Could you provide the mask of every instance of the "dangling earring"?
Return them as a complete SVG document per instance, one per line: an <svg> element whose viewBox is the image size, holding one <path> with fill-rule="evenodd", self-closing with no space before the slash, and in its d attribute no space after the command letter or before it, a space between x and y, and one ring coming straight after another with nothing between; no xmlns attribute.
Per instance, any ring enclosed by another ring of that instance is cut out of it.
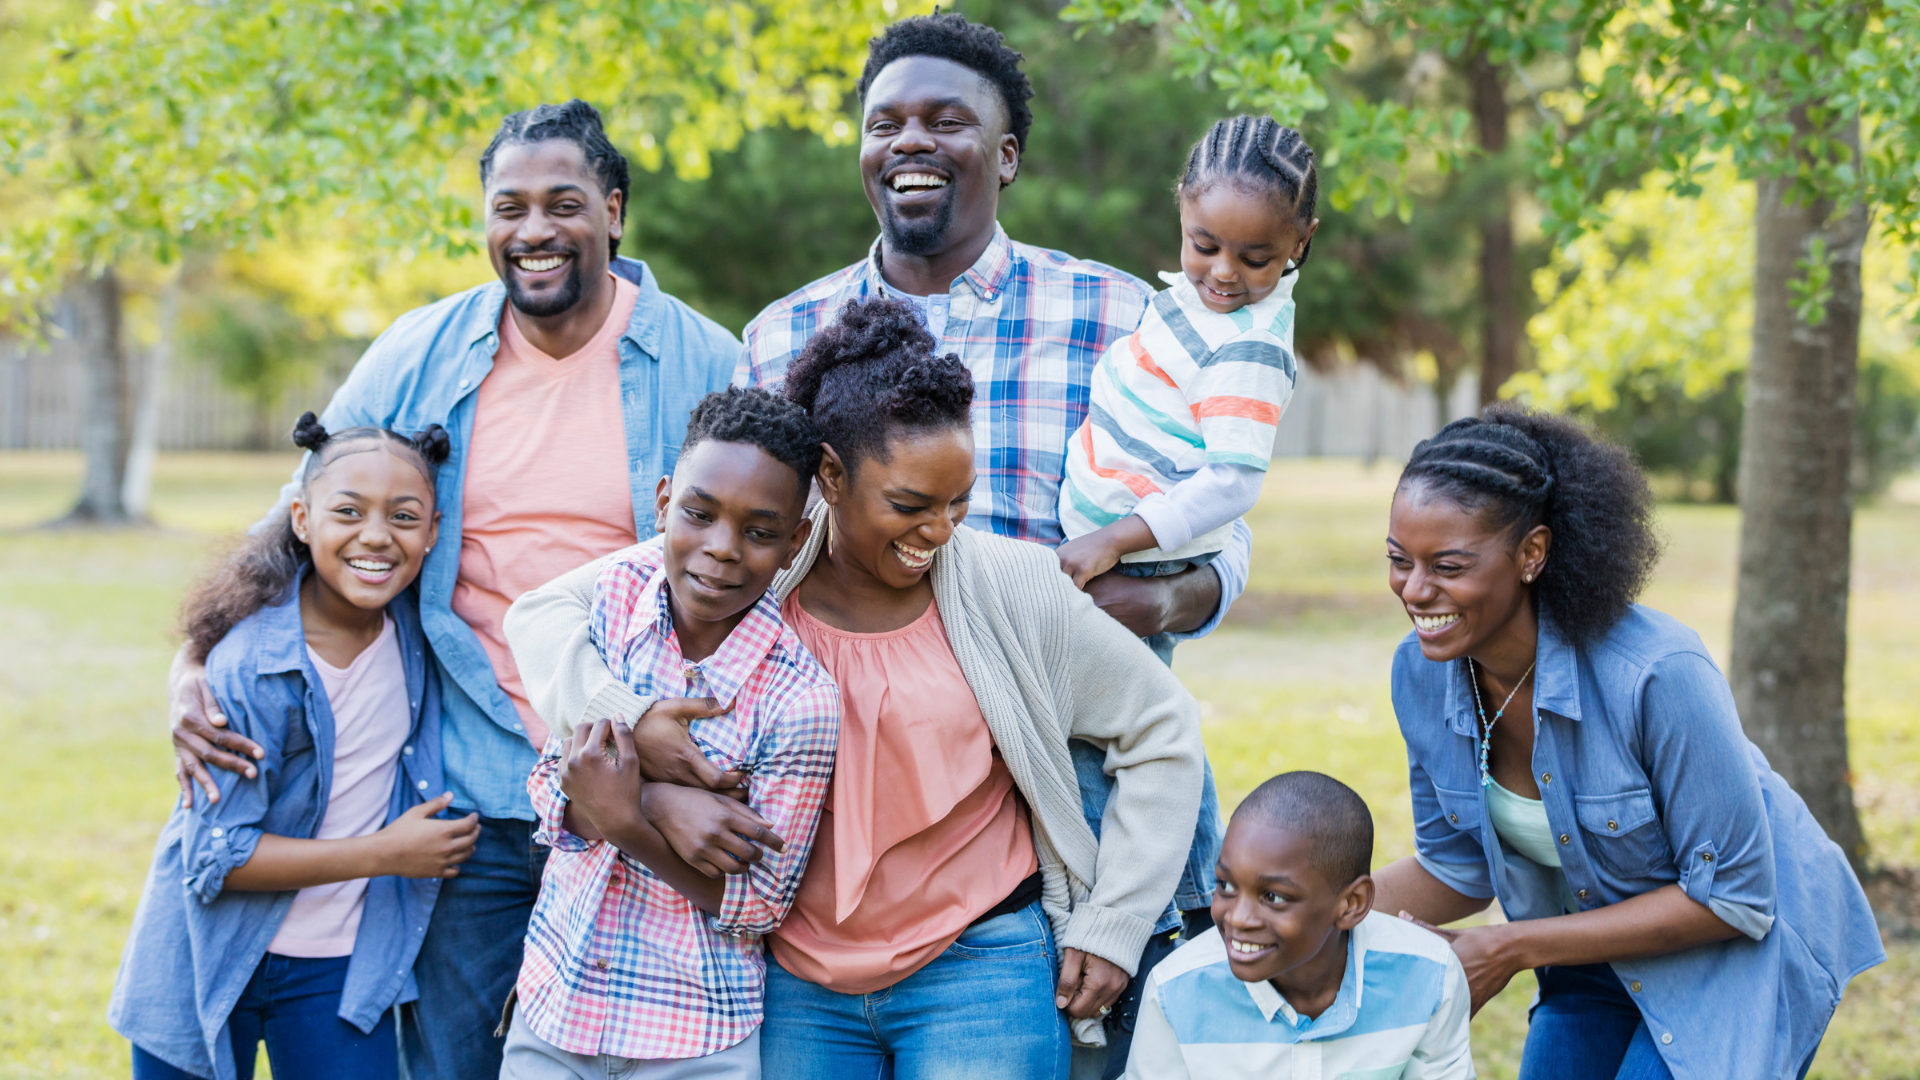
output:
<svg viewBox="0 0 1920 1080"><path fill-rule="evenodd" d="M830 507L828 515L827 528L827 554L832 557L834 550L834 513Z"/></svg>

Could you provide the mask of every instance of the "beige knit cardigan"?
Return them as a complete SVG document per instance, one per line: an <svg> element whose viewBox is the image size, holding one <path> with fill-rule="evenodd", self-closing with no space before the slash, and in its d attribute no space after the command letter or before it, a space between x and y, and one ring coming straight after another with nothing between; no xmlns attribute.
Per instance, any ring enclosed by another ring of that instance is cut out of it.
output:
<svg viewBox="0 0 1920 1080"><path fill-rule="evenodd" d="M1059 945L1097 955L1133 974L1153 926L1172 898L1189 849L1200 805L1203 753L1197 702L1142 642L1100 609L1061 571L1053 551L1036 544L962 528L935 554L930 577L950 644L1013 779L1028 804L1044 884L1042 901ZM526 594L510 607L504 628L531 703L557 733L612 715L632 721L650 705L609 673L589 638L588 617L603 558ZM1097 842L1085 819L1068 743L1070 736L1102 748L1115 785ZM821 503L808 543L771 589L783 601L810 571L828 534ZM1097 1022L1075 1023L1078 1041L1101 1042Z"/></svg>

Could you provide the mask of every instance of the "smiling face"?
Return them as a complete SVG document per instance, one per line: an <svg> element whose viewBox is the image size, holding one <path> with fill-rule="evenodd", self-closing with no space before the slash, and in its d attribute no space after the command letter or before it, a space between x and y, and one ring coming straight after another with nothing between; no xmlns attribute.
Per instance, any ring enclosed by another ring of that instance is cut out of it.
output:
<svg viewBox="0 0 1920 1080"><path fill-rule="evenodd" d="M438 514L434 507L433 487L416 459L387 445L384 440L364 439L342 449L309 478L291 509L294 532L311 550L316 584L357 609L378 611L414 581L437 534Z"/></svg>
<svg viewBox="0 0 1920 1080"><path fill-rule="evenodd" d="M830 447L821 471L821 496L833 506L833 559L894 589L909 589L918 585L932 565L934 552L948 541L965 518L974 481L974 443L968 427L900 432L888 441L888 456L860 458L851 476Z"/></svg>
<svg viewBox="0 0 1920 1080"><path fill-rule="evenodd" d="M1019 143L1007 130L1006 110L997 90L983 76L951 60L914 55L889 63L871 83L864 104L861 164L864 188L882 227L889 250L905 255L930 256L976 241L993 232L999 189L1013 181L1019 165Z"/></svg>
<svg viewBox="0 0 1920 1080"><path fill-rule="evenodd" d="M1401 486L1393 500L1387 545L1391 586L1412 620L1425 658L1443 662L1481 653L1490 644L1515 633L1533 633L1530 580L1537 577L1547 557L1552 535L1544 526L1534 526L1516 542L1511 530L1491 527L1482 514L1432 491L1426 484L1416 481Z"/></svg>
<svg viewBox="0 0 1920 1080"><path fill-rule="evenodd" d="M770 586L777 573L789 565L808 535L810 523L805 520L805 486L794 470L756 445L707 439L682 453L671 476L661 478L656 493L656 526L664 536L664 571L676 630L684 657L696 661L712 653Z"/></svg>
<svg viewBox="0 0 1920 1080"><path fill-rule="evenodd" d="M1318 218L1303 226L1269 194L1252 192L1231 183L1215 183L1179 200L1183 236L1181 258L1184 275L1194 284L1207 308L1224 314L1265 299L1275 290L1290 260L1300 260L1319 223Z"/></svg>
<svg viewBox="0 0 1920 1080"><path fill-rule="evenodd" d="M1216 869L1218 883L1211 913L1225 944L1231 970L1238 979L1248 982L1282 979L1324 967L1332 972L1333 989L1337 989L1339 973L1344 972L1344 932L1358 925L1372 908L1373 882L1369 875L1344 883L1331 882L1313 859L1313 843L1308 837L1270 823L1256 814L1235 814L1224 837Z"/></svg>
<svg viewBox="0 0 1920 1080"><path fill-rule="evenodd" d="M509 299L521 313L538 318L555 317L575 308L583 296L604 282L610 260L610 241L621 237L621 193L604 193L578 145L567 140L549 140L502 147L493 160L486 191L486 232L490 261L508 291Z"/></svg>

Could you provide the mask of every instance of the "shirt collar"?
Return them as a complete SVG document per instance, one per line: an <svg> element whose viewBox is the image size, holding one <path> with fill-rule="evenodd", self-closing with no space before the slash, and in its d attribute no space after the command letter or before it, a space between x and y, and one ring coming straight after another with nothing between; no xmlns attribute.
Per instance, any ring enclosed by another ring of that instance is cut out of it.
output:
<svg viewBox="0 0 1920 1080"><path fill-rule="evenodd" d="M284 598L261 609L256 616L256 672L262 676L293 671L305 672L307 668L307 647L301 617L299 599L300 585L311 571L311 564L301 570Z"/></svg>
<svg viewBox="0 0 1920 1080"><path fill-rule="evenodd" d="M1537 632L1533 703L1536 711L1544 710L1577 722L1581 718L1577 650L1564 636L1545 611L1537 615ZM1474 693L1468 661L1463 658L1449 663L1445 707L1450 728L1458 734L1478 738Z"/></svg>
<svg viewBox="0 0 1920 1080"><path fill-rule="evenodd" d="M994 301L1006 290L1014 274L1014 252L1012 241L996 220L992 237L986 248L971 267L954 280L954 284L965 283L986 301ZM884 293L882 266L883 238L876 238L870 248L867 266L872 282L873 288Z"/></svg>
<svg viewBox="0 0 1920 1080"><path fill-rule="evenodd" d="M703 677L712 695L723 709L730 709L745 682L778 643L781 627L778 602L769 588L711 656L699 662L682 662L683 671L691 681L696 673ZM651 577L636 600L635 611L653 611L652 619L633 619L628 641L621 644L624 650L638 635L651 633L678 656L680 643L675 639L664 561Z"/></svg>
<svg viewBox="0 0 1920 1080"><path fill-rule="evenodd" d="M1318 1017L1308 1021L1299 1015L1268 979L1243 984L1265 1020L1271 1023L1277 1013L1304 1039L1324 1039L1344 1033L1357 1021L1364 985L1364 945L1362 941L1365 920L1348 933L1347 960L1335 1001Z"/></svg>

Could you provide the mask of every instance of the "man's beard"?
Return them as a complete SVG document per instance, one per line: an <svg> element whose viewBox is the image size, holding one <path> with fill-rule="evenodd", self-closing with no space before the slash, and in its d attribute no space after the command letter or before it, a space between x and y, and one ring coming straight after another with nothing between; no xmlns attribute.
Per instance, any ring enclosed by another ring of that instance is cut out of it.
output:
<svg viewBox="0 0 1920 1080"><path fill-rule="evenodd" d="M948 197L940 201L930 216L907 219L901 217L891 202L883 202L884 211L882 225L888 249L898 254L912 256L927 256L935 254L945 247L952 217L953 198L948 187Z"/></svg>
<svg viewBox="0 0 1920 1080"><path fill-rule="evenodd" d="M582 280L577 252L570 260L568 273L561 287L556 291L532 295L520 288L518 270L510 268L505 280L509 298L514 307L524 315L541 318L559 315L569 310L579 302L582 292Z"/></svg>

